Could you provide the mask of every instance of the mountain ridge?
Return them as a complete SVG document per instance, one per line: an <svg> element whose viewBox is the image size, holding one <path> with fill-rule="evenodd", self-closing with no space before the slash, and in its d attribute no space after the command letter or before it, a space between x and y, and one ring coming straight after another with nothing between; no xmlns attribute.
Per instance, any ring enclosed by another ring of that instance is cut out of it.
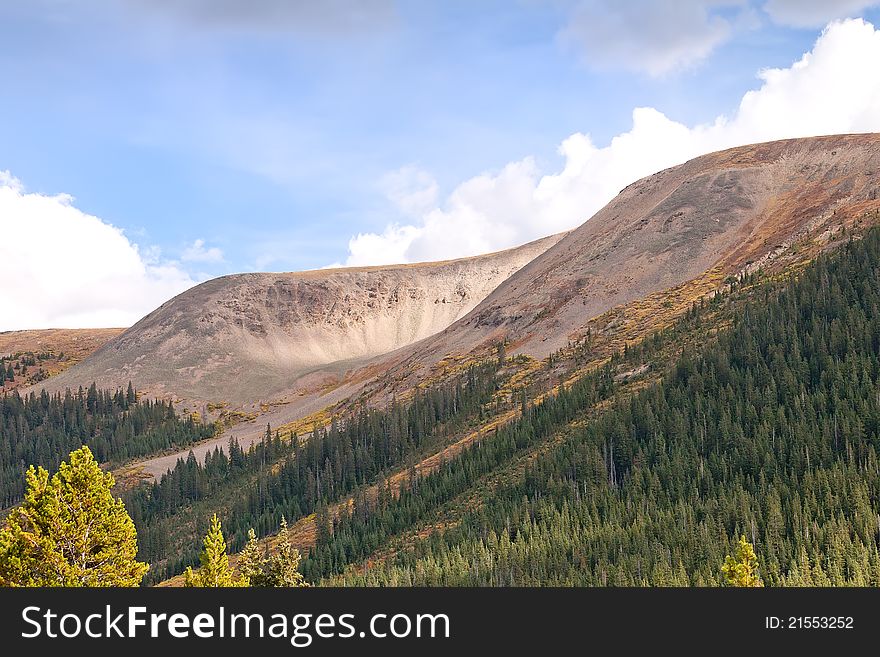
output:
<svg viewBox="0 0 880 657"><path fill-rule="evenodd" d="M699 280L699 295L713 294L727 278L785 256L804 235L831 235L857 216L880 209L880 135L874 133L795 139L742 146L701 156L633 182L584 224L549 243L533 243L512 272L446 316L446 325L427 335L410 331L411 340L369 345L376 350L356 360L336 360L313 369L297 371L295 382L251 356L230 369L222 358L195 355L196 371L179 368L157 386L142 378L136 366L145 358L146 348L116 363L115 378L103 376L114 360L107 357L181 298L172 300L65 374L47 381L56 388L98 380L100 385L125 385L130 378L145 394L173 396L182 412L197 410L209 420L212 408L240 408L252 419L226 430L246 447L261 437L266 424L288 427L306 417L318 423L346 410L345 400L378 405L409 395L418 385L441 378L461 364L487 357L503 343L508 354L539 360L582 338L594 318L643 298ZM225 389L187 396L186 378L216 377L226 366ZM402 265L389 268L369 268L342 276L382 276L384 272L412 272L432 265ZM250 277L278 278L278 274L248 274L212 280L193 290L202 292ZM170 331L171 338L153 356L173 362L175 342L187 333ZM177 456L162 456L143 464L150 474L165 472ZM301 312L315 316L330 308L304 296ZM264 316L244 313L237 320L265 331ZM301 273L300 278L319 282L342 274L334 271ZM206 305L201 303L186 321L197 322ZM198 457L213 447L207 444L196 449ZM452 261L452 266L468 266L469 259ZM285 383L266 388L266 381ZM245 391L238 399L228 392Z"/></svg>
<svg viewBox="0 0 880 657"><path fill-rule="evenodd" d="M589 320L612 308L679 285L717 267L726 277L757 266L784 251L800 236L823 225L831 231L855 215L880 209L880 134L870 133L793 139L742 146L703 155L631 183L595 215L506 280L465 317L438 334L401 351L396 367L412 371L419 362L433 363L508 342L508 353L544 358L576 338Z"/></svg>
<svg viewBox="0 0 880 657"><path fill-rule="evenodd" d="M562 237L550 236L513 249L473 257L437 262L374 267L340 268L302 272L237 274L211 279L169 300L65 374L46 382L52 390L93 380L101 387L119 387L131 380L144 394L185 399L191 409L208 403L252 406L305 395L337 385L351 367L429 336L464 315L501 281Z"/></svg>

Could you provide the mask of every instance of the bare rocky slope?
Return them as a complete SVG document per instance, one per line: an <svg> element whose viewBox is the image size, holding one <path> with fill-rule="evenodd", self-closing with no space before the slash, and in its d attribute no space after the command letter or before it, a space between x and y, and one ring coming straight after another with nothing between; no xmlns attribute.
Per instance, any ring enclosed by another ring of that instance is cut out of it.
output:
<svg viewBox="0 0 880 657"><path fill-rule="evenodd" d="M687 282L714 269L719 281L787 250L800 236L822 230L834 231L848 219L880 209L880 134L856 134L786 140L739 147L702 156L632 183L598 213L500 285L469 314L440 333L395 354L395 366L389 370L408 382L418 378L420 371L445 358L468 354L506 339L509 354L521 353L541 358L566 345L590 319L614 307Z"/></svg>
<svg viewBox="0 0 880 657"><path fill-rule="evenodd" d="M373 358L420 340L442 330L470 311L505 279L558 241L561 236L552 236L506 251L453 261L380 267L331 269L293 273L257 273L225 276L205 282L168 301L72 369L46 382L48 388L57 390L96 382L103 387L125 386L130 379L144 394L182 399L190 409L202 410L208 403L244 407L286 401L308 412L316 409L311 400L332 389L336 398L352 389L352 382L338 386L345 373Z"/></svg>

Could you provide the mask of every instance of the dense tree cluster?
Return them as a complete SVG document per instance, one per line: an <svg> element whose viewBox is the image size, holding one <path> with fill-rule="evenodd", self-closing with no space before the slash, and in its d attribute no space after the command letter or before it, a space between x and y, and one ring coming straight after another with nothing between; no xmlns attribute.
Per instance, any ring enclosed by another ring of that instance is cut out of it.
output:
<svg viewBox="0 0 880 657"><path fill-rule="evenodd" d="M408 459L442 445L448 437L476 420L496 389L497 362L471 367L454 382L416 391L409 403L392 402L387 409L362 409L345 421L317 430L304 442L293 436L283 438L268 428L264 439L245 451L232 439L225 450L217 448L201 463L192 455L182 460L157 483L128 493L126 501L141 536L141 557L155 564L149 576L155 579L178 573L187 565L195 563L194 536L188 536L183 544L170 539L182 513L201 500L211 501L234 489L224 520L233 550L244 546L250 527L261 537L276 530L283 517L298 519L319 509L326 504L376 481L393 468L406 465Z"/></svg>
<svg viewBox="0 0 880 657"><path fill-rule="evenodd" d="M23 398L17 391L0 396L0 507L8 507L22 498L25 485L24 469L30 464L56 469L64 456L83 445L88 446L100 462L117 463L170 448L185 446L213 435L214 427L178 417L169 402L140 400L130 383L127 390L108 391L98 390L93 383L88 389L51 395L44 390L38 394L32 392Z"/></svg>
<svg viewBox="0 0 880 657"><path fill-rule="evenodd" d="M87 446L72 452L52 476L43 468L29 467L26 474L27 488L23 503L10 511L0 531L0 587L134 587L140 584L150 565L135 560L138 551L136 529L121 499L113 496L114 477L103 471ZM308 586L298 569L301 555L289 543L286 521L282 520L278 549L271 553L260 546L251 530L247 547L241 556L238 572L231 566L220 522L215 514L204 540L199 570L185 569L185 585L193 587L299 587Z"/></svg>
<svg viewBox="0 0 880 657"><path fill-rule="evenodd" d="M472 502L457 525L398 552L395 558L364 573L344 578L350 584L550 585L716 585L723 582L722 565L744 535L754 544L765 584L880 585L880 460L880 234L876 230L833 255L821 258L784 287L767 286L733 316L733 326L712 343L681 355L662 381L629 399L621 399L595 419L575 427L525 467L525 472ZM475 493L475 483L565 427L566 407L584 407L594 399L577 388L528 409L526 416L423 480L395 500L342 517L303 564L305 574L314 580L339 572L385 543L388 536L431 522L446 503ZM650 342L639 354L650 358Z"/></svg>
<svg viewBox="0 0 880 657"><path fill-rule="evenodd" d="M341 514L326 531L319 531L318 545L304 561L302 570L306 577L314 581L341 571L346 565L369 556L391 538L434 517L445 504L473 490L485 476L502 468L515 457L567 425L583 411L608 398L615 389L612 367L608 365L596 372L582 378L569 388L563 387L557 394L538 406L526 406L520 419L496 430L494 434L468 450L433 474L412 480L396 499L390 494L381 494L374 505L362 497L356 497L350 514ZM602 468L601 477L606 475Z"/></svg>

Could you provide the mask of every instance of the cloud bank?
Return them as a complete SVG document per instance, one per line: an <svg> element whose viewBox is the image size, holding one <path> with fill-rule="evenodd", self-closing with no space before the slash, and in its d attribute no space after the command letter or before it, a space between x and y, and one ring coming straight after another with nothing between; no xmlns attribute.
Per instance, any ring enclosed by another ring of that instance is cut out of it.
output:
<svg viewBox="0 0 880 657"><path fill-rule="evenodd" d="M166 300L196 283L175 262L162 262L152 253L143 253L117 228L76 208L71 197L63 194L51 196L26 192L22 184L8 172L0 171L0 225L3 237L0 241L0 330L87 327L120 327L129 326ZM211 255L212 249L205 251L203 242L199 253Z"/></svg>
<svg viewBox="0 0 880 657"><path fill-rule="evenodd" d="M613 138L608 146L598 147L587 134L575 133L563 141L558 150L565 161L560 171L545 173L533 157L507 164L498 172L481 174L459 185L441 204L419 211L418 215L387 226L382 233L357 234L349 242L348 266L456 258L510 247L582 224L630 182L706 152L739 145L777 139L839 133L880 131L880 79L875 70L880 57L880 31L860 19L829 23L810 51L788 68L759 71L760 87L745 94L735 112L709 123L690 127L673 120L654 108L637 108L632 112L632 129ZM418 191L417 180L430 180L423 172L413 180L412 171L405 168L398 174ZM401 205L394 195L388 194L392 202Z"/></svg>

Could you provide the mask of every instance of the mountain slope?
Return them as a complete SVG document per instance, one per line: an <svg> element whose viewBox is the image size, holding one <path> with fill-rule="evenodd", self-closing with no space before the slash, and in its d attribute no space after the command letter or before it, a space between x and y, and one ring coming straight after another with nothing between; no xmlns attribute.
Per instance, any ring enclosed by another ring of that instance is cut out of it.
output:
<svg viewBox="0 0 880 657"><path fill-rule="evenodd" d="M588 221L570 233L497 254L443 263L288 274L249 274L212 280L171 300L81 364L47 382L54 389L97 381L103 386L125 385L130 378L145 394L172 395L185 401L178 407L210 412L209 402L235 405L260 421L242 423L229 431L246 446L259 439L267 422L277 428L305 417L326 419L327 409L355 395L378 404L409 394L415 386L443 375L448 365L482 357L500 341L507 341L507 353L543 358L583 335L589 322L609 310L697 280L693 296L677 309L723 285L726 276L790 256L804 237L823 239L880 207L880 134L865 134L796 139L740 147L702 156L633 183ZM164 472L178 457L169 454L144 465L149 473Z"/></svg>
<svg viewBox="0 0 880 657"><path fill-rule="evenodd" d="M575 339L588 320L616 306L680 284L715 269L720 279L761 263L785 251L799 236L825 228L832 232L855 217L880 207L880 134L864 134L795 139L745 146L705 155L632 183L592 218L505 281L465 317L442 332L398 353L399 370L413 372L451 356L468 354L507 339L509 352L544 357Z"/></svg>
<svg viewBox="0 0 880 657"><path fill-rule="evenodd" d="M744 532L758 548L762 575L769 585L876 585L880 580L876 534L880 400L876 394L878 376L880 230L875 216L850 234L832 240L834 248L794 276L779 276L774 267L740 278L728 291L692 308L675 324L584 373L550 394L511 398L503 393L517 359L493 359L460 379L471 394L494 389L502 396L483 406L478 438L452 453L474 427L463 404L444 420L466 428L435 458L420 460L418 442L444 440L421 422L392 422L382 431L386 410L342 424L272 470L267 480L245 487L228 479L222 467L212 475L235 499L225 504L221 495L169 517L153 529L163 536L181 526L188 512L202 515L222 507L234 550L250 526L271 530L279 512L294 520L290 540L308 554L302 571L315 582L377 585L717 585L724 556ZM183 463L161 487L169 492L190 490L185 478L202 478ZM400 450L412 450L401 468L358 479L375 457L385 464L400 458ZM427 387L410 403L409 413L443 388ZM311 514L319 492L334 505ZM255 473L265 460L259 451L247 456ZM495 377L497 385L485 387L485 374ZM353 494L349 481L362 485ZM449 404L430 404L449 412Z"/></svg>
<svg viewBox="0 0 880 657"><path fill-rule="evenodd" d="M78 365L50 382L52 390L97 381L100 387L125 386L130 379L146 395L173 395L196 404L207 402L241 405L307 396L335 384L348 368L434 334L471 310L503 280L559 240L560 236L553 236L513 249L476 257L443 262L363 268L335 269L293 273L264 273L226 276L205 282L168 301Z"/></svg>
<svg viewBox="0 0 880 657"><path fill-rule="evenodd" d="M28 362L35 361L24 376L18 376L12 381L7 380L0 383L0 390L6 391L40 382L46 378L55 375L87 357L105 343L123 332L123 328L108 328L104 329L52 329L24 330L0 332L0 360L4 360L6 365L22 365Z"/></svg>
<svg viewBox="0 0 880 657"><path fill-rule="evenodd" d="M880 489L880 399L875 392L880 381L880 229L876 229L809 264L797 279L751 276L732 292L694 309L670 331L635 348L542 403L528 407L523 416L439 470L404 486L399 498L365 513L346 505L332 532L324 532L302 568L314 580L344 571L329 584L403 586L592 586L721 585L724 556L733 552L738 536L746 535L757 550L760 575L768 586L880 586L877 514ZM611 404L595 403L609 387L619 385L613 371L641 363L662 372L662 379L628 395L619 386ZM678 346L676 358L666 367L656 349L667 340ZM725 328L717 323L724 314L732 319Z"/></svg>

